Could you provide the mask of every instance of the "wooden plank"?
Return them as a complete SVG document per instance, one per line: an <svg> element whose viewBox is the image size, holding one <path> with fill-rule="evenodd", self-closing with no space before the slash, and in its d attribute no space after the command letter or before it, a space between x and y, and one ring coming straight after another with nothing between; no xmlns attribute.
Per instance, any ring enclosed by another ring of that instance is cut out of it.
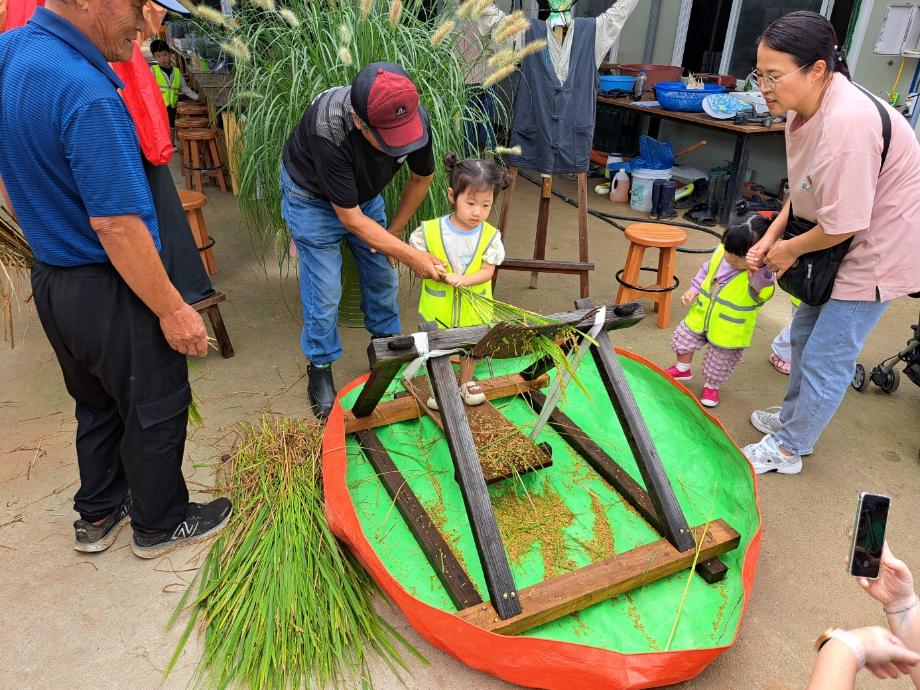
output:
<svg viewBox="0 0 920 690"><path fill-rule="evenodd" d="M552 357L545 356L535 361L520 373L524 379L530 380L544 375L555 367L555 362ZM641 310L641 305L635 302L630 302L623 304L619 304L613 307L615 314L619 316L629 316ZM565 343L564 351L568 354L571 349L571 343Z"/></svg>
<svg viewBox="0 0 920 690"><path fill-rule="evenodd" d="M581 274L580 273L594 270L594 264L589 262L562 261L539 259L528 259L506 258L501 265L501 270L537 271L541 272L554 273Z"/></svg>
<svg viewBox="0 0 920 690"><path fill-rule="evenodd" d="M587 264L589 260L588 237L588 172L579 172L578 177L578 230L579 258L581 262ZM589 273L585 271L579 273L580 291L580 297L587 298L589 294Z"/></svg>
<svg viewBox="0 0 920 690"><path fill-rule="evenodd" d="M486 630L507 635L515 635L681 571L691 566L695 556L695 549L680 553L665 538L545 581L520 591L523 612L509 619L497 619L487 602L461 611L457 615L466 621ZM722 519L709 523L708 530L703 524L694 528L693 534L701 537L706 532L699 558L708 560L737 548L741 536Z"/></svg>
<svg viewBox="0 0 920 690"><path fill-rule="evenodd" d="M551 466L552 460L496 408L487 401L479 406L465 406L466 413L486 484L490 484L533 471ZM403 384L420 406L443 431L444 423L440 413L427 407L427 401L432 394L426 377L418 376Z"/></svg>
<svg viewBox="0 0 920 690"><path fill-rule="evenodd" d="M728 567L722 561L716 558L697 563L696 572L709 584L714 584L724 579L727 575Z"/></svg>
<svg viewBox="0 0 920 690"><path fill-rule="evenodd" d="M545 259L546 251L546 245L550 204L552 197L552 187L553 179L551 174L543 174L541 191L535 237L533 259L541 262ZM535 271L531 273L531 290L537 287L539 273Z"/></svg>
<svg viewBox="0 0 920 690"><path fill-rule="evenodd" d="M370 376L352 407L351 412L357 417L366 417L372 413L401 368L401 362L386 361L377 366L372 366ZM411 348L414 352L414 342L411 337L401 336L396 336L385 339L387 342L385 346L390 352L401 352ZM369 360L373 360L375 349L375 341L384 339L372 339L367 350Z"/></svg>
<svg viewBox="0 0 920 690"><path fill-rule="evenodd" d="M427 360L427 365L436 399L444 421L444 431L456 469L459 483L485 578L494 608L500 619L507 619L520 613L521 609L512 573L497 525L470 428L465 413L465 409L449 357L443 356Z"/></svg>
<svg viewBox="0 0 920 690"><path fill-rule="evenodd" d="M403 363L410 362L419 356L410 336L394 336L374 339L368 349L370 367L373 371L384 362L393 360ZM429 333L429 350L448 350L458 348L468 350L474 346L491 330L490 326L482 325L448 329L442 329ZM641 307L637 308L632 304L620 305L611 303L606 305L607 309L604 330L612 330L631 327L643 319L646 313ZM595 307L591 309L580 309L573 311L550 314L547 318L587 331L593 326ZM405 349L392 349L391 342L395 347L405 345Z"/></svg>
<svg viewBox="0 0 920 690"><path fill-rule="evenodd" d="M658 515L648 493L602 448L594 441L572 420L557 408L550 417L548 423L604 480L619 492L626 502L630 504L648 523L657 529L658 525ZM531 391L525 397L538 414L542 409L545 401L545 395L538 391Z"/></svg>
<svg viewBox="0 0 920 690"><path fill-rule="evenodd" d="M459 610L482 603L482 599L468 574L395 464L373 430L359 431L356 436L364 452L384 486L447 592L455 606Z"/></svg>
<svg viewBox="0 0 920 690"><path fill-rule="evenodd" d="M549 417L549 423L584 460L609 484L618 491L625 501L631 506L654 528L660 532L658 515L648 493L611 457L572 420L558 409ZM696 570L709 585L724 579L727 573L727 566L715 558L697 564ZM542 410L546 398L540 391L532 391L525 394L525 398L538 413Z"/></svg>
<svg viewBox="0 0 920 690"><path fill-rule="evenodd" d="M603 335L597 338L597 343L590 348L599 374L602 380L644 481L648 493L660 519L658 529L680 552L694 547L687 523L646 425L609 338ZM579 308L591 307L592 302L588 297L575 301Z"/></svg>
<svg viewBox="0 0 920 690"><path fill-rule="evenodd" d="M734 134L741 133L756 135L780 135L785 133L785 123L774 124L769 127L764 127L758 124L750 125L735 125L733 120L717 120L702 113L691 113L676 111L669 111L659 107L632 106L629 100L611 98L603 96L597 96L597 102L636 112L648 116L686 123L709 129L718 130Z"/></svg>
<svg viewBox="0 0 920 690"><path fill-rule="evenodd" d="M345 411L345 433L354 433L416 418L424 414L415 399L407 391L400 391L393 400L378 404L369 416L357 418L351 410ZM482 381L480 385L488 400L495 400L542 388L548 385L548 377L542 376L532 380L523 378L519 373Z"/></svg>

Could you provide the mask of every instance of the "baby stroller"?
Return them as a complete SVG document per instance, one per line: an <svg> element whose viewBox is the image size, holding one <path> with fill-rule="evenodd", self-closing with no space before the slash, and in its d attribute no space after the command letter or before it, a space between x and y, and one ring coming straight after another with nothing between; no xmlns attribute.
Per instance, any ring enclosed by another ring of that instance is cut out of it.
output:
<svg viewBox="0 0 920 690"><path fill-rule="evenodd" d="M895 355L875 366L868 375L862 364L857 364L851 386L860 392L866 389L870 380L884 392L890 394L897 390L900 382L900 373L895 367L900 361L905 363L904 372L915 385L920 386L920 319L918 324L911 326L913 333L905 348Z"/></svg>

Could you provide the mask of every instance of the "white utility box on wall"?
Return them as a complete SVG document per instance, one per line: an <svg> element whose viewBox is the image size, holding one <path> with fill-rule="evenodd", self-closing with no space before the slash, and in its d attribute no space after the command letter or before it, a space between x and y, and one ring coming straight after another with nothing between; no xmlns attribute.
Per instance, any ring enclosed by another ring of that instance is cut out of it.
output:
<svg viewBox="0 0 920 690"><path fill-rule="evenodd" d="M874 49L875 55L890 56L920 57L920 7L914 4L895 4L887 7L881 30Z"/></svg>

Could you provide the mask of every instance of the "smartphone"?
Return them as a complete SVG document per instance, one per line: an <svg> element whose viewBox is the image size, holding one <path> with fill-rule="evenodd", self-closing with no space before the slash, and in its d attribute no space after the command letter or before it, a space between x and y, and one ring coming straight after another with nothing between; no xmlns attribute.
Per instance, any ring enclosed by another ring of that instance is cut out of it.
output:
<svg viewBox="0 0 920 690"><path fill-rule="evenodd" d="M890 503L890 496L865 492L859 493L850 559L850 572L852 576L873 579L878 579Z"/></svg>

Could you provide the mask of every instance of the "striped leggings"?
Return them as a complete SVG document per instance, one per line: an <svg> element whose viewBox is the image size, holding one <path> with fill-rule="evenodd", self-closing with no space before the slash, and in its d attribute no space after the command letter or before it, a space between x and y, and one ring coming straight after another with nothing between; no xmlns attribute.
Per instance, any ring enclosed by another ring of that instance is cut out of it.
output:
<svg viewBox="0 0 920 690"><path fill-rule="evenodd" d="M705 382L717 387L723 385L742 358L744 349L728 349L715 346L708 342L705 334L698 334L691 331L682 320L672 335L671 344L672 349L679 355L692 354L709 344L703 360L703 373Z"/></svg>

